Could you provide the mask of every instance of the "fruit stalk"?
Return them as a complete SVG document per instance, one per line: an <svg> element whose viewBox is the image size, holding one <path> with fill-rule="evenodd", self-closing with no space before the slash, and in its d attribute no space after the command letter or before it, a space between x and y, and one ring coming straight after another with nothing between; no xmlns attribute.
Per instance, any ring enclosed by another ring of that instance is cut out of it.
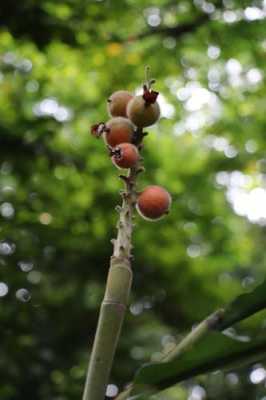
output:
<svg viewBox="0 0 266 400"><path fill-rule="evenodd" d="M122 176L125 183L125 189L122 193L122 205L119 209L119 217L117 238L112 241L114 246L113 254L108 275L105 294L101 307L99 319L95 338L89 364L83 396L83 400L103 400L105 397L106 390L115 352L117 345L126 309L132 281L131 258L132 243L131 243L133 226L132 222L132 218L136 200L136 193L135 189L137 176L141 169L139 161L135 167L131 168L127 176Z"/></svg>

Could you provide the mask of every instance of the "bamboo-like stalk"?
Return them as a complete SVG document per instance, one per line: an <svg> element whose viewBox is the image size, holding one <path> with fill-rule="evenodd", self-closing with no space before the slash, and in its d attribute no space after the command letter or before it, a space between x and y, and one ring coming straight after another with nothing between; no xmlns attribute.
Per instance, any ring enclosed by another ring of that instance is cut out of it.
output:
<svg viewBox="0 0 266 400"><path fill-rule="evenodd" d="M105 397L106 390L116 348L124 318L132 281L131 258L133 225L132 220L136 197L136 190L135 190L137 174L142 171L141 160L136 167L132 168L127 176L121 176L125 183L125 189L122 193L123 202L121 207L118 207L119 213L118 229L117 238L112 241L114 245L114 249L107 280L105 295L101 306L99 319L89 364L83 396L83 400L103 400ZM137 142L139 143L143 136L142 132L137 132Z"/></svg>

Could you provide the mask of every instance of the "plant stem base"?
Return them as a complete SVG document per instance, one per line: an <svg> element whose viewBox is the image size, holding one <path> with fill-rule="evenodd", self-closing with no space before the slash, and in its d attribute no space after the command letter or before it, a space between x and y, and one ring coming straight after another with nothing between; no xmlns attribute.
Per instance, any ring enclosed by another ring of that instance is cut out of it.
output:
<svg viewBox="0 0 266 400"><path fill-rule="evenodd" d="M107 282L105 295L101 307L100 315L93 347L91 355L83 397L83 400L104 400L110 372L117 344L125 313L132 281L132 273L129 261L126 259L120 259L112 256Z"/></svg>

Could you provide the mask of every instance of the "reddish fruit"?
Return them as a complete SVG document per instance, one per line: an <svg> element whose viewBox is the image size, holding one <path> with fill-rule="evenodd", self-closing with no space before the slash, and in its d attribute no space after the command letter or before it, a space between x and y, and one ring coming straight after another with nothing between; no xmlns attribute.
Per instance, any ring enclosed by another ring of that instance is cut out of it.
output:
<svg viewBox="0 0 266 400"><path fill-rule="evenodd" d="M156 100L159 93L154 91L148 90L144 85L144 91L143 95L137 96L130 100L127 107L127 113L128 117L137 127L141 128L146 127L152 125L159 119L160 113L160 109L158 104Z"/></svg>
<svg viewBox="0 0 266 400"><path fill-rule="evenodd" d="M119 116L127 117L126 111L128 102L133 98L133 95L127 91L121 90L114 92L108 99L108 104L107 106L109 114L114 117Z"/></svg>
<svg viewBox="0 0 266 400"><path fill-rule="evenodd" d="M121 143L129 143L132 141L134 132L134 127L130 120L126 118L122 117L114 117L107 122L105 126L104 139L106 143L107 144L112 147L114 147L120 144Z"/></svg>
<svg viewBox="0 0 266 400"><path fill-rule="evenodd" d="M144 219L153 220L157 220L167 213L171 205L171 197L169 193L162 187L153 185L154 186L149 186L145 188L143 192L138 196L136 207L139 213Z"/></svg>
<svg viewBox="0 0 266 400"><path fill-rule="evenodd" d="M138 150L136 146L130 143L121 143L121 144L117 146L111 151L112 159L113 163L119 168L131 168L136 165L136 164L139 159L139 154Z"/></svg>

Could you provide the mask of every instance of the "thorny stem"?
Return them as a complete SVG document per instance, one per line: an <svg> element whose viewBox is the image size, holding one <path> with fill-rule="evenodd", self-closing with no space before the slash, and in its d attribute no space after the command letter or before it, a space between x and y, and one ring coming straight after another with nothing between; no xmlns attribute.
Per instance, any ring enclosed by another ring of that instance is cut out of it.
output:
<svg viewBox="0 0 266 400"><path fill-rule="evenodd" d="M122 192L122 204L119 208L119 220L117 226L118 231L117 238L112 240L114 247L113 254L107 280L105 295L101 307L97 329L90 359L84 391L83 400L103 400L105 395L114 356L123 322L130 291L132 279L131 261L132 257L132 237L133 225L132 221L134 209L136 201L136 182L138 174L143 170L142 164L142 159L140 159L136 166L130 169L127 176L121 176L125 184L125 188ZM144 136L142 130L137 130L135 134L135 143L140 149L142 140Z"/></svg>
<svg viewBox="0 0 266 400"><path fill-rule="evenodd" d="M120 259L126 258L129 262L133 254L131 254L132 246L131 241L133 228L132 219L135 204L136 200L136 180L138 173L138 168L137 166L130 169L128 176L119 176L125 183L125 190L121 194L123 200L122 203L119 220L117 226L118 230L117 239L113 240L114 249L113 256Z"/></svg>

